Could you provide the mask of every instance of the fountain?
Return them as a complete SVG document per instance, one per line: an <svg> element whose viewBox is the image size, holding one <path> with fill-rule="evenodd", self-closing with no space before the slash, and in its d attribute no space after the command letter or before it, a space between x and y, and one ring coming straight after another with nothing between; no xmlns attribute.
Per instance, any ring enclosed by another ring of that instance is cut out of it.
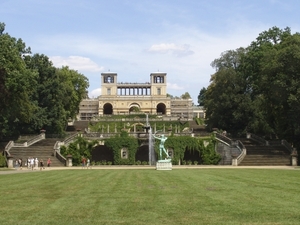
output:
<svg viewBox="0 0 300 225"><path fill-rule="evenodd" d="M146 114L146 125L144 126L144 130L145 128L148 135L148 139L149 143L148 142L149 150L149 164L150 166L155 165L156 161L156 157L154 149L154 141L152 135L152 130L150 125L148 121L148 114Z"/></svg>
<svg viewBox="0 0 300 225"><path fill-rule="evenodd" d="M154 141L152 135L152 130L150 126L149 133L149 165L152 166L150 165L155 165L156 161L156 157L154 149Z"/></svg>
<svg viewBox="0 0 300 225"><path fill-rule="evenodd" d="M150 125L148 121L148 114L146 114L146 124L144 127L146 130L148 134L149 144L149 165L155 165L156 162L156 169L159 170L172 170L172 165L171 158L169 158L169 156L164 146L164 143L167 139L168 138L164 136L164 134L157 136L154 134L152 134L152 130ZM157 162L156 157L156 156L154 148L154 139L156 139L160 140L159 151L159 159ZM166 154L166 158L164 159L162 159L162 155L163 153Z"/></svg>

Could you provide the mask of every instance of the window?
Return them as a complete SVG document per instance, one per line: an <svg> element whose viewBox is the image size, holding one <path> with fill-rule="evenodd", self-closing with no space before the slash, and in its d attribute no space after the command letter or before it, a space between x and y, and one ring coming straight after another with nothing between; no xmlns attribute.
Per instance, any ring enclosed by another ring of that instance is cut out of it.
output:
<svg viewBox="0 0 300 225"><path fill-rule="evenodd" d="M157 95L161 95L161 88L157 88Z"/></svg>
<svg viewBox="0 0 300 225"><path fill-rule="evenodd" d="M154 79L154 83L164 83L164 77L162 76L155 76Z"/></svg>
<svg viewBox="0 0 300 225"><path fill-rule="evenodd" d="M121 151L121 158L123 159L127 159L128 157L128 149L124 148L122 148Z"/></svg>
<svg viewBox="0 0 300 225"><path fill-rule="evenodd" d="M111 95L111 88L107 88L107 95Z"/></svg>
<svg viewBox="0 0 300 225"><path fill-rule="evenodd" d="M104 83L114 83L114 78L111 76L106 76L104 79Z"/></svg>

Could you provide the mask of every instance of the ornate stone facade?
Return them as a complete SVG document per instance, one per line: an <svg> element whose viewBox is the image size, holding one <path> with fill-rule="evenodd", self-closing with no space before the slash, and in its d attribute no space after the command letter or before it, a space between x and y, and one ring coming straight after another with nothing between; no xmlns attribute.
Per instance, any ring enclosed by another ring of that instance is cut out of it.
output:
<svg viewBox="0 0 300 225"><path fill-rule="evenodd" d="M166 97L166 73L156 73L150 73L150 82L140 83L117 82L117 73L102 73L101 76L102 85L101 86L101 95L99 98L99 116L107 114L116 114L114 115L127 114L136 111L140 111L144 113L152 114L156 114L171 115L171 109L170 98Z"/></svg>
<svg viewBox="0 0 300 225"><path fill-rule="evenodd" d="M154 114L174 118L182 117L180 118L192 119L194 115L194 109L192 99L184 99L167 97L167 74L160 72L150 73L150 82L141 83L117 82L117 73L109 72L101 73L101 95L95 99L85 99L81 102L79 111L78 120L89 120L95 116L114 115L124 115L136 112L141 112L149 114Z"/></svg>

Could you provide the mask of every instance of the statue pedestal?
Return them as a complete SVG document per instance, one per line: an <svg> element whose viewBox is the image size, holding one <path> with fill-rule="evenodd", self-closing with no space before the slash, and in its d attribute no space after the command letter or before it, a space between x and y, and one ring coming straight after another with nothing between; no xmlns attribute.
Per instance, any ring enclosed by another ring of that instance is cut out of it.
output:
<svg viewBox="0 0 300 225"><path fill-rule="evenodd" d="M172 163L170 159L165 159L167 160L158 160L156 164L156 170L172 170Z"/></svg>

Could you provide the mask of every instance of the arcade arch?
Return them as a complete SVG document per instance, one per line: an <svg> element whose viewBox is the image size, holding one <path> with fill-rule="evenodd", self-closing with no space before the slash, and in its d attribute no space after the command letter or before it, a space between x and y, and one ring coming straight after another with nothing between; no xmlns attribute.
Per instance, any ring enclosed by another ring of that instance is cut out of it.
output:
<svg viewBox="0 0 300 225"><path fill-rule="evenodd" d="M161 114L165 115L166 113L166 105L163 103L159 103L156 108L156 112L157 114Z"/></svg>
<svg viewBox="0 0 300 225"><path fill-rule="evenodd" d="M112 115L113 113L113 108L112 104L108 103L106 103L105 105L104 103L103 109L103 113L106 115Z"/></svg>
<svg viewBox="0 0 300 225"><path fill-rule="evenodd" d="M140 106L138 103L132 103L129 107L129 113L134 112L140 112L141 111Z"/></svg>

